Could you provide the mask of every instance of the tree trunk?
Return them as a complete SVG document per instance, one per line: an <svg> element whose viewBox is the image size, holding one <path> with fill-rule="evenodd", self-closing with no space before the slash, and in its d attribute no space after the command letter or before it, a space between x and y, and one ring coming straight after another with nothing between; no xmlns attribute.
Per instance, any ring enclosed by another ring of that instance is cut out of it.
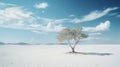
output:
<svg viewBox="0 0 120 67"><path fill-rule="evenodd" d="M75 53L75 48L72 48L72 53Z"/></svg>

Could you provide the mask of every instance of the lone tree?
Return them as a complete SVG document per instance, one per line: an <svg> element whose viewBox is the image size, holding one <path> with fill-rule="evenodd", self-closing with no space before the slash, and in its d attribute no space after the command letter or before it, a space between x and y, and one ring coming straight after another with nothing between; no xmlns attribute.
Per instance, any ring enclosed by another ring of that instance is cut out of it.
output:
<svg viewBox="0 0 120 67"><path fill-rule="evenodd" d="M72 53L75 53L75 49L76 45L80 42L81 39L86 38L89 36L87 35L86 34L82 32L82 27L78 27L74 28L70 29L72 28L66 28L59 32L57 39L59 42L63 42L64 41L68 42L69 47L72 49Z"/></svg>

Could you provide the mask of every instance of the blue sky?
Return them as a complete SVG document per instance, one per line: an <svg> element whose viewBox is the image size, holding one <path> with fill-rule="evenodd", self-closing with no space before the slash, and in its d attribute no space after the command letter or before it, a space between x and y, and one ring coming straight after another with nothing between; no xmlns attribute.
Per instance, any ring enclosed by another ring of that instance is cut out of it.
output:
<svg viewBox="0 0 120 67"><path fill-rule="evenodd" d="M58 32L65 28L70 28L78 26L82 26L83 27L83 31L87 33L89 36L87 39L81 40L82 45L83 44L87 43L88 44L120 44L120 30L119 32L120 26L120 1L118 0L25 0L0 0L0 42L10 42L10 43L14 42L18 42L37 43L50 43L57 42L56 37L58 34Z"/></svg>

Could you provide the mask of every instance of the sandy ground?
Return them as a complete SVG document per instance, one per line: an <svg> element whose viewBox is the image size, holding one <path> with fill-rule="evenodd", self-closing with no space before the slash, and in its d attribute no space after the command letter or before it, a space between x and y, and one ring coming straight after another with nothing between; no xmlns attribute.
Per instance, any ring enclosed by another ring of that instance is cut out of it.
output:
<svg viewBox="0 0 120 67"><path fill-rule="evenodd" d="M23 45L25 46L19 45L0 45L0 67L120 67L120 45L81 45L77 46L76 51L77 51L84 54L71 54L67 53L68 51L69 53L70 49L68 46L64 45Z"/></svg>

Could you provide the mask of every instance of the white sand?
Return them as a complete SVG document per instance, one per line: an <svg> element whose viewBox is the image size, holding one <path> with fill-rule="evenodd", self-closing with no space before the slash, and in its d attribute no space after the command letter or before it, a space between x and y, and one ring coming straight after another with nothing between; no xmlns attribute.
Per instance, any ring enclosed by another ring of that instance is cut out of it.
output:
<svg viewBox="0 0 120 67"><path fill-rule="evenodd" d="M27 45L23 46L17 45L0 45L0 67L120 67L120 45L81 45L77 46L76 51L85 52L83 53L88 53L87 55L77 54L67 54L66 52L70 51L70 48L68 46L64 45Z"/></svg>

